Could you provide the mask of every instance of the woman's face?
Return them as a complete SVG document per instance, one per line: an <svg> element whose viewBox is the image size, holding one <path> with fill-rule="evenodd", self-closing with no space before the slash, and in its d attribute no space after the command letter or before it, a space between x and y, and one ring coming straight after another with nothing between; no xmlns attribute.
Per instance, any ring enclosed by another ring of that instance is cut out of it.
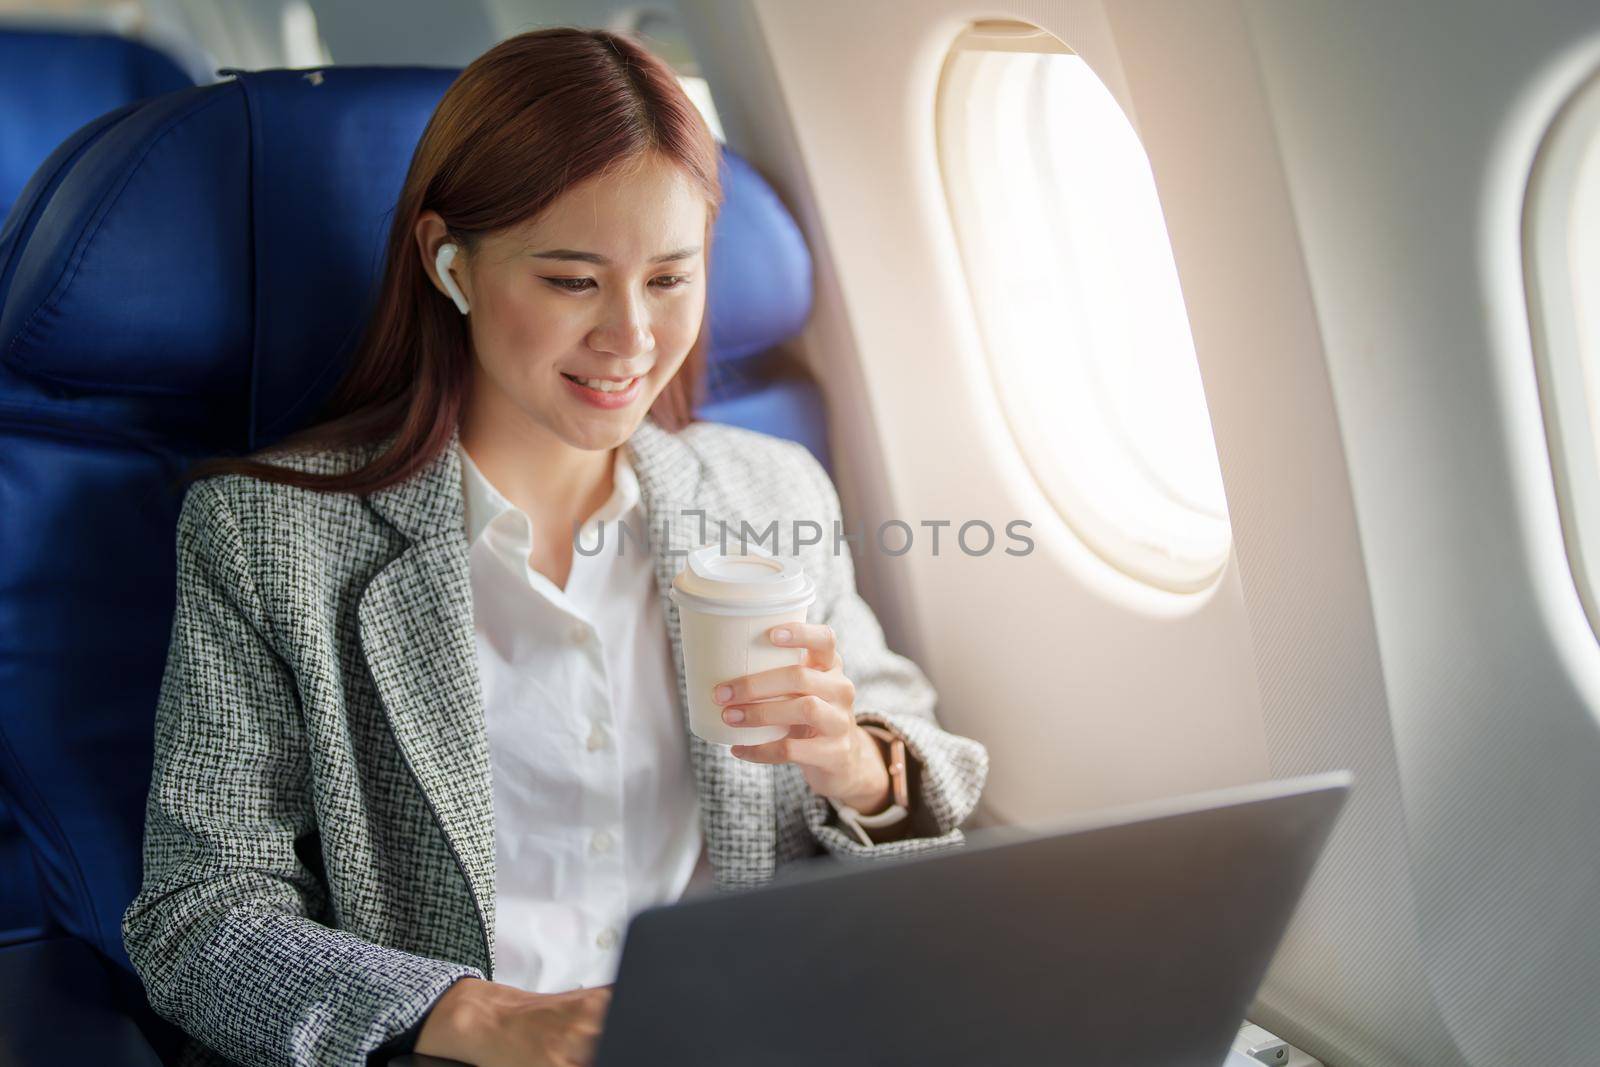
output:
<svg viewBox="0 0 1600 1067"><path fill-rule="evenodd" d="M678 167L652 154L634 166L588 180L568 190L535 220L484 236L470 252L462 248L451 269L469 304L468 320L474 353L472 409L477 417L531 422L580 450L609 449L625 441L681 365L700 330L705 305L704 244L707 204ZM424 237L429 211L418 225L419 244L431 275L438 246L445 240L442 222L435 222L436 235ZM632 380L619 392L598 391L594 379Z"/></svg>

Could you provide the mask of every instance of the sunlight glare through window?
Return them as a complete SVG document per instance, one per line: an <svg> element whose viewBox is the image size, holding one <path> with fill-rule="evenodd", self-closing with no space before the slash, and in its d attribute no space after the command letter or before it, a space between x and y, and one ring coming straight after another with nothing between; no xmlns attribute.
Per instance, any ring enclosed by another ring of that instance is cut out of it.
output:
<svg viewBox="0 0 1600 1067"><path fill-rule="evenodd" d="M1188 320L1150 165L1135 130L1109 90L1077 54L971 49L952 52L940 95L940 159L977 316L1007 420L1040 484L1081 539L1114 566L1148 583L1176 591L1201 590L1213 582L1227 559L1231 538L1222 481Z"/></svg>

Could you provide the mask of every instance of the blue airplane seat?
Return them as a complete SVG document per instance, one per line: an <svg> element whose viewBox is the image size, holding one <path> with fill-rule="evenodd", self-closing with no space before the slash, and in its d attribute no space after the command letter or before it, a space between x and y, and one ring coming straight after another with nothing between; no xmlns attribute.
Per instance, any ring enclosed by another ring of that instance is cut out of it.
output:
<svg viewBox="0 0 1600 1067"><path fill-rule="evenodd" d="M89 120L124 104L190 85L191 81L170 58L143 44L110 34L63 32L13 27L0 30L0 219L5 217L29 177L58 144ZM0 946L43 936L48 931L46 910L26 840L0 790Z"/></svg>
<svg viewBox="0 0 1600 1067"><path fill-rule="evenodd" d="M48 932L46 911L31 853L25 835L8 809L0 805L0 947L43 938Z"/></svg>
<svg viewBox="0 0 1600 1067"><path fill-rule="evenodd" d="M137 891L155 706L169 644L175 583L175 528L182 497L171 485L194 459L264 448L312 418L348 356L379 270L389 216L417 138L455 70L333 67L318 73L269 70L164 96L89 124L57 149L28 185L0 236L0 492L0 643L8 699L0 702L0 787L12 796L40 872L53 936L0 954L0 989L48 982L86 1019L102 1017L108 996L157 1049L174 1047L174 1030L150 1012L121 945L120 916ZM811 299L809 256L792 219L751 167L724 154L725 208L718 222L708 311L713 329L711 412L724 405L759 428L819 446L824 436L815 386L771 354L805 322ZM64 1025L54 1017L45 1040L78 1040L91 1030L124 1040L126 1032ZM28 1020L0 1004L0 1041ZM97 1063L133 1063L126 1052L105 1051Z"/></svg>
<svg viewBox="0 0 1600 1067"><path fill-rule="evenodd" d="M63 139L92 119L125 104L193 85L192 79L168 56L146 45L114 34L73 32L8 27L0 30L0 218L5 217L30 175Z"/></svg>
<svg viewBox="0 0 1600 1067"><path fill-rule="evenodd" d="M755 429L801 442L832 472L823 399L814 379L777 346L800 332L812 309L812 261L799 229L772 189L746 161L724 148L721 173L725 199L716 225L708 302L712 345L707 370L707 397L695 413L702 419Z"/></svg>

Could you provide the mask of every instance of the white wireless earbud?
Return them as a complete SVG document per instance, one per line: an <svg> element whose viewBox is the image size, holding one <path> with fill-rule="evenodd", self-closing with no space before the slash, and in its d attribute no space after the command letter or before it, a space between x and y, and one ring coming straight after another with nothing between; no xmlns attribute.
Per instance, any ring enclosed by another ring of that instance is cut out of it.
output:
<svg viewBox="0 0 1600 1067"><path fill-rule="evenodd" d="M458 251L457 244L447 242L440 247L437 254L435 264L441 283L461 313L465 315L469 310L468 302L450 271L450 267Z"/></svg>

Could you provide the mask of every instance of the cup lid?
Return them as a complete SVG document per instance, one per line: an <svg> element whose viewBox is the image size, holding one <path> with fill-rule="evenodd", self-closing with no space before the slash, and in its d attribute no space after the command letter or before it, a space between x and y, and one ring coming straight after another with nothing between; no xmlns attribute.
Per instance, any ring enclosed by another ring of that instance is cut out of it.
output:
<svg viewBox="0 0 1600 1067"><path fill-rule="evenodd" d="M797 559L778 557L750 545L736 552L724 554L716 543L689 551L684 567L673 582L674 592L685 594L702 609L714 604L745 608L779 609L810 601L814 594L813 583Z"/></svg>

